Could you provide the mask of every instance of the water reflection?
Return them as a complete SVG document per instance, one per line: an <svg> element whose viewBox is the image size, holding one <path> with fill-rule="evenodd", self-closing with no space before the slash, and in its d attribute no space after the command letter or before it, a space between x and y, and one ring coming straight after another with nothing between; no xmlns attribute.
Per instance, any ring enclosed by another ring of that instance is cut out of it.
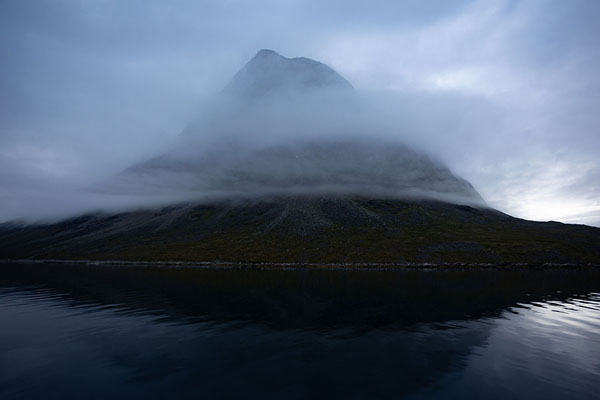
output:
<svg viewBox="0 0 600 400"><path fill-rule="evenodd" d="M50 265L3 265L0 280L0 398L72 397L105 398L190 398L194 397L223 398L257 397L266 398L394 398L410 396L418 398L487 396L492 397L592 397L600 372L600 271L302 271L208 270L126 267Z"/></svg>

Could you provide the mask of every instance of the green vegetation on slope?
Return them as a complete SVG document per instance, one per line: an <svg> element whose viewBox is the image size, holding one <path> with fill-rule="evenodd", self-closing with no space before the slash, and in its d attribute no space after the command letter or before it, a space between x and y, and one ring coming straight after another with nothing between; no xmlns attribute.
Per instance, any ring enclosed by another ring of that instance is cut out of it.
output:
<svg viewBox="0 0 600 400"><path fill-rule="evenodd" d="M288 197L265 200L227 202L208 205L189 204L155 210L136 211L109 216L89 215L50 225L22 227L5 226L0 229L0 258L66 259L83 260L276 262L349 263L530 263L585 263L600 264L600 229L579 225L570 225L553 222L541 223L517 219L490 209L479 209L436 202L420 202L339 198Z"/></svg>

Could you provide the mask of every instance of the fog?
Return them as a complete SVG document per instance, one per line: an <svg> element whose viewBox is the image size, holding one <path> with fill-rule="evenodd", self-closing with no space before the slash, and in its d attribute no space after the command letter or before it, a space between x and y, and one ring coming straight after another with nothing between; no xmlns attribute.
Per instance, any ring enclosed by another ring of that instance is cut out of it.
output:
<svg viewBox="0 0 600 400"><path fill-rule="evenodd" d="M254 3L181 1L168 5L156 1L138 2L0 2L0 48L4 58L0 71L0 221L61 218L92 210L112 211L231 195L279 191L296 166L279 157L250 171L262 179L230 180L241 172L232 166L249 165L253 153L267 149L302 149L324 139L327 144L359 143L365 154L344 150L326 169L336 175L310 174L311 190L368 192L395 195L371 183L373 175L359 176L356 171L380 170L390 148L410 147L470 182L490 206L519 217L600 225L600 139L597 110L600 102L596 19L600 14L595 1L574 1L566 3L497 1L415 2L381 2L377 8L350 2L275 1ZM306 56L328 64L355 87L351 94L307 94L261 104L224 98L221 93L239 69L261 48L272 48L287 57ZM210 163L205 176L156 169L150 182L124 173L164 155ZM364 160L370 153L373 162L347 172L353 156ZM276 168L277 182L265 181L264 172ZM284 187L291 192L307 188L293 185ZM340 164L347 178L341 179Z"/></svg>

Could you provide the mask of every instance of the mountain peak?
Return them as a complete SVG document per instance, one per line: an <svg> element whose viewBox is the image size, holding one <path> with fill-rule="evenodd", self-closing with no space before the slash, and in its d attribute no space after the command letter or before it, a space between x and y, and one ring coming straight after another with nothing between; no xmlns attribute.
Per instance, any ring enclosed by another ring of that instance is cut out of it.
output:
<svg viewBox="0 0 600 400"><path fill-rule="evenodd" d="M261 49L234 77L224 90L225 93L253 97L261 97L268 94L302 92L315 89L352 89L352 85L345 79L328 66L318 61L303 57L287 58L270 49Z"/></svg>
<svg viewBox="0 0 600 400"><path fill-rule="evenodd" d="M280 54L273 50L269 49L262 49L258 51L254 58L259 58L278 57L282 57Z"/></svg>

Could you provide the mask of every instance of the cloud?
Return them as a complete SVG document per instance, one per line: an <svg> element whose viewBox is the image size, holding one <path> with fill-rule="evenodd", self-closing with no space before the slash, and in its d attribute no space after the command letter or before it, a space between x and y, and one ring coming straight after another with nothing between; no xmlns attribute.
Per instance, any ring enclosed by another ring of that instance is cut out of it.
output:
<svg viewBox="0 0 600 400"><path fill-rule="evenodd" d="M600 98L600 79L595 72L600 64L599 54L592 38L599 33L592 20L599 15L598 3L582 2L551 4L542 2L481 1L469 4L458 14L408 30L386 26L349 30L334 35L323 46L322 52L349 69L345 73L358 88L376 88L405 92L421 92L439 96L459 94L483 101L496 110L496 118L476 126L470 125L470 136L456 137L465 144L462 152L455 147L447 148L455 154L439 154L458 172L471 181L492 204L512 214L527 218L542 219L566 219L565 215L595 207L599 192L589 197L589 190L597 190L595 171L599 165L600 136L597 131L598 117L594 111ZM561 167L578 173L553 174L546 171L553 169L556 158L561 158ZM540 191L539 182L544 182L545 191Z"/></svg>
<svg viewBox="0 0 600 400"><path fill-rule="evenodd" d="M597 111L600 105L599 57L596 40L599 35L600 2L579 0L564 2L493 0L440 2L424 1L383 1L376 8L357 1L318 2L293 0L252 2L230 1L123 2L110 0L94 2L60 0L35 2L5 1L0 4L0 52L4 57L0 72L0 176L2 219L17 217L36 208L31 191L42 194L55 187L67 193L94 180L100 180L162 151L205 104L259 48L273 48L288 56L301 55L321 60L340 72L360 91L380 102L387 102L391 122L402 116L403 125L398 134L447 163L451 169L471 182L491 204L518 217L596 223L600 137ZM9 208L9 204L28 203L32 206Z"/></svg>

